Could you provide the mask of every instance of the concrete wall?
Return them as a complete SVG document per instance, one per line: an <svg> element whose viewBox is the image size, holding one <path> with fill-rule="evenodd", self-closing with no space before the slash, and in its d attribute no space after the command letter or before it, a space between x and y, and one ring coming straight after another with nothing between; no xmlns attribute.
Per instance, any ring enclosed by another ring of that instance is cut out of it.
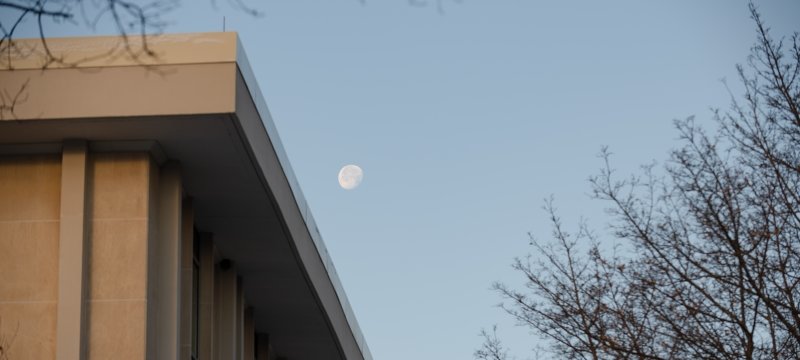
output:
<svg viewBox="0 0 800 360"><path fill-rule="evenodd" d="M0 345L8 359L55 359L56 312L58 293L59 222L61 175L61 155L43 155L39 156L26 156L0 157L0 273L2 277L0 281Z"/></svg>
<svg viewBox="0 0 800 360"><path fill-rule="evenodd" d="M0 282L0 345L9 359L55 359L57 340L75 345L79 355L91 359L144 359L146 347L145 338L147 294L148 252L148 227L152 219L147 208L153 197L149 183L154 173L148 153L131 154L96 154L88 157L85 171L86 209L85 230L86 246L86 274L76 274L86 282L86 290L81 289L81 283L65 279L63 272L81 271L81 269L58 268L66 262L58 258L60 246L82 246L61 241L59 234L66 223L61 217L73 215L81 218L82 214L62 214L62 155L0 156L0 272L3 278ZM84 301L85 315L80 316L80 310L65 308L63 312L78 312L76 332L66 330L58 339L57 330L59 297L71 291Z"/></svg>
<svg viewBox="0 0 800 360"><path fill-rule="evenodd" d="M192 273L193 224L191 201L183 200L178 164L158 166L147 152L119 153L89 153L86 144L78 142L76 146L65 145L64 154L0 156L0 344L2 359L190 359L191 340L192 276L200 276L199 318L200 358L237 359L252 360L260 349L259 359L268 359L266 336L255 336L254 308L248 307L235 265L220 267L219 262L224 257L215 250L211 234L203 234L199 240L200 273Z"/></svg>
<svg viewBox="0 0 800 360"><path fill-rule="evenodd" d="M87 177L88 182L90 225L90 235L88 255L89 285L87 296L88 308L88 359L144 359L146 348L146 330L148 254L148 233L150 222L155 220L149 214L150 203L154 201L150 186L150 178L157 175L147 153L127 154L109 154L92 154Z"/></svg>

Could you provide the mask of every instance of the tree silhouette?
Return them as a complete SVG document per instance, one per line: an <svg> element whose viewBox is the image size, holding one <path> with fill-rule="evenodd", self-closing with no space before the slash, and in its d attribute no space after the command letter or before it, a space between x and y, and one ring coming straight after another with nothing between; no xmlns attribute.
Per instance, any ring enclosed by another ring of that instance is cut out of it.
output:
<svg viewBox="0 0 800 360"><path fill-rule="evenodd" d="M710 133L696 125L693 118L674 122L682 142L661 171L650 166L634 177L618 180L610 164L610 153L603 149L604 169L590 180L595 198L610 203L611 229L621 245L611 248L601 245L598 237L582 224L574 234L566 232L550 200L545 206L553 226L553 240L548 242L531 241L538 256L516 259L512 267L524 276L526 283L522 291L498 282L493 287L504 299L503 310L551 343L554 354L572 359L800 359L800 38L796 32L789 40L772 38L754 5L748 5L758 37L745 66L736 66L745 94L733 100L728 111L715 110L716 132ZM483 349L495 345L494 354L503 354L489 335ZM489 359L482 352L476 352L476 358Z"/></svg>
<svg viewBox="0 0 800 360"><path fill-rule="evenodd" d="M30 49L21 48L13 41L21 26L27 22L32 21L40 40L45 62L41 65L45 68L53 64L70 65L73 63L66 60L63 55L52 52L47 42L48 34L45 29L45 24L67 22L93 28L103 21L110 21L120 37L119 47L134 59L157 56L148 46L147 37L162 32L169 23L162 17L172 12L181 6L180 0L36 0L0 0L0 11L7 17L0 17L0 58L4 58L0 67L10 69L12 65L12 58L29 56ZM257 17L263 13L244 0L226 0L227 4L234 10ZM435 6L439 12L443 12L445 0L406 0L410 6L421 7ZM217 0L208 0L216 8ZM137 42L130 41L132 37L140 38ZM368 0L359 0L362 4L366 4ZM459 4L462 0L450 0Z"/></svg>
<svg viewBox="0 0 800 360"><path fill-rule="evenodd" d="M0 53L6 68L13 68L12 58L29 57L31 51L41 51L45 60L41 67L45 68L53 64L71 65L62 55L52 52L47 41L48 35L45 30L45 25L52 22L57 23L69 22L77 24L81 23L88 27L94 27L103 20L111 19L121 39L119 46L123 48L131 56L135 58L155 55L147 46L146 35L160 32L166 24L161 17L179 5L176 0L156 0L145 3L125 0L98 0L92 1L70 0L0 0L0 8L9 18L0 20L0 30L3 34L0 38ZM41 49L34 50L22 47L14 41L21 26L29 21L33 22L40 39ZM133 47L130 39L133 35L142 38L138 47Z"/></svg>

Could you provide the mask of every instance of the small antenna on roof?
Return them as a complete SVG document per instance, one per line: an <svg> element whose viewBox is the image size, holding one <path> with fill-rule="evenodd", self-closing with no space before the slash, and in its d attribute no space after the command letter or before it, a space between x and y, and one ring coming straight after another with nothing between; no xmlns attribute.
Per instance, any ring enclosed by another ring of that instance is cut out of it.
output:
<svg viewBox="0 0 800 360"><path fill-rule="evenodd" d="M225 32L226 30L226 20L224 15L223 18L222 31Z"/></svg>

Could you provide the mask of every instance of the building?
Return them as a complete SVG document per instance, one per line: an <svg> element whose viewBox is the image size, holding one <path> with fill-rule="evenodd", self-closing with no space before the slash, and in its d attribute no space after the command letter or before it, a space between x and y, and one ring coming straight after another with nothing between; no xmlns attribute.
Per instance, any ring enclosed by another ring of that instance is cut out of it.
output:
<svg viewBox="0 0 800 360"><path fill-rule="evenodd" d="M159 36L146 41L156 55L133 58L119 49L120 38L109 37L49 39L48 47L65 61L44 66L40 41L18 40L19 48L34 50L1 59L0 86L3 96L0 126L0 337L1 359L205 359L371 360L371 356L283 149L262 96L235 32Z"/></svg>

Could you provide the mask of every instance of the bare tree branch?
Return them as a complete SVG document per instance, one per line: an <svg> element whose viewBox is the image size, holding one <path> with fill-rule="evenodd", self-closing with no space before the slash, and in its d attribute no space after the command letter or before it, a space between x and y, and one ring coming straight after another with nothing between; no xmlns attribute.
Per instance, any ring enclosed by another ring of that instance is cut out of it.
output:
<svg viewBox="0 0 800 360"><path fill-rule="evenodd" d="M660 178L656 176L652 165L629 179L618 179L610 163L611 154L605 148L601 154L605 167L590 180L595 198L609 203L614 237L627 243L628 258L599 245L599 241L581 224L576 235L566 233L549 200L545 206L554 229L551 243L533 242L535 255L512 264L526 279L525 292L497 283L494 287L506 301L502 308L519 322L552 342L555 353L570 359L783 359L800 357L800 79L800 36L793 34L790 44L772 38L754 4L749 7L758 37L746 66L736 67L745 90L741 99L732 95L731 110L713 112L719 128L713 134L696 125L693 117L674 122L682 145L672 152Z"/></svg>

